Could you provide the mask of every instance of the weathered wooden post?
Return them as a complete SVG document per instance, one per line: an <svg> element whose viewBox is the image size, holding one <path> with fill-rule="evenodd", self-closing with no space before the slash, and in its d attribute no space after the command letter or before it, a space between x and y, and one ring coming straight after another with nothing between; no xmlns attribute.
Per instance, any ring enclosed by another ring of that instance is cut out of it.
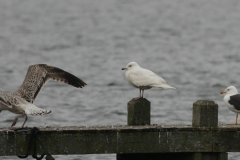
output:
<svg viewBox="0 0 240 160"><path fill-rule="evenodd" d="M194 103L193 102L192 127L200 127L217 128L218 126L218 103L217 105L214 101L206 100L199 100ZM228 158L228 154L226 153L208 153L202 152L200 153L193 153L191 159L194 160L227 160ZM212 143L214 142L210 142L208 143Z"/></svg>
<svg viewBox="0 0 240 160"><path fill-rule="evenodd" d="M139 98L141 99L135 100L133 99L128 102L128 120L127 125L133 125L131 126L138 125L150 125L150 103L147 99L143 98ZM142 157L146 154L117 154L117 160L139 160L139 157L143 158Z"/></svg>
<svg viewBox="0 0 240 160"><path fill-rule="evenodd" d="M128 124L126 125L150 125L150 103L147 99L143 98L142 98L138 100L136 100L132 99L132 100L128 102Z"/></svg>
<svg viewBox="0 0 240 160"><path fill-rule="evenodd" d="M199 100L194 103L193 102L192 126L195 127L218 127L218 106L214 101L204 100Z"/></svg>

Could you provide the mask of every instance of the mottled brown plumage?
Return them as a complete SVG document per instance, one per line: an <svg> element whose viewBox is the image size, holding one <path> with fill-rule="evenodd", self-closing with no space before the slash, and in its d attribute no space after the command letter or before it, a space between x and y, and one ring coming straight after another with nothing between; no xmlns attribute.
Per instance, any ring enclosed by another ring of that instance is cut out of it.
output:
<svg viewBox="0 0 240 160"><path fill-rule="evenodd" d="M45 65L47 64L38 64L34 65L31 65L28 69L28 70L27 74L23 83L17 91L12 94L17 95L23 98L27 101L31 103L33 103L39 92L42 88L45 83L49 80L53 80L63 82L78 88L82 88L86 83L82 81L82 80L71 74L63 70L56 67Z"/></svg>
<svg viewBox="0 0 240 160"><path fill-rule="evenodd" d="M45 83L49 80L53 80L63 82L78 88L81 88L87 84L80 79L73 75L63 70L56 67L51 66L44 64L37 64L35 65L31 65L29 68L23 83L17 91L12 93L4 93L0 90L0 112L3 110L7 110L14 113L18 114L22 114L20 116L16 117L12 125L13 126L15 125L18 119L19 118L25 115L26 116L25 123L24 121L22 128L27 120L27 116L28 114L33 115L42 115L50 113L52 111L42 109L37 107L33 104L39 92Z"/></svg>

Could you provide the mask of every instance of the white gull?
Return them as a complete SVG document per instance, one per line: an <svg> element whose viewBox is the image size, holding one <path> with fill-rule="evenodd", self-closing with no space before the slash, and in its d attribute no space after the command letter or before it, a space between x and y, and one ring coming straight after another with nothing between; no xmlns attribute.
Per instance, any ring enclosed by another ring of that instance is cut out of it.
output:
<svg viewBox="0 0 240 160"><path fill-rule="evenodd" d="M122 70L126 70L125 75L126 78L129 83L133 86L140 89L140 96L134 99L136 100L140 98L143 98L143 94L144 90L149 89L153 87L156 87L166 89L177 89L173 87L169 85L168 85L164 79L153 72L147 69L145 69L141 67L135 62L131 62L124 68L122 68ZM142 94L141 96L141 92L142 90Z"/></svg>

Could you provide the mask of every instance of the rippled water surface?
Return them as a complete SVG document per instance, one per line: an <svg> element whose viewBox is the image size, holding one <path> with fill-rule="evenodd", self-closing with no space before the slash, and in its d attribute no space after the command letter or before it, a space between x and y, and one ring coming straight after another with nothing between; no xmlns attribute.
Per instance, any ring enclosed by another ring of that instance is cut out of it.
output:
<svg viewBox="0 0 240 160"><path fill-rule="evenodd" d="M35 126L114 125L127 123L127 102L139 94L139 90L129 85L121 68L131 61L137 61L141 67L150 69L164 78L171 85L177 88L177 90L161 90L156 88L145 91L144 95L151 103L151 124L191 124L192 116L191 104L200 99L208 99L213 100L219 104L219 123L233 123L236 115L225 107L222 100L223 95L218 94L228 86L233 85L240 89L240 28L240 1L236 0L229 1L221 0L205 0L199 1L185 0L181 1L155 0L146 1L142 0L80 0L65 1L61 0L40 0L36 1L28 0L16 1L0 0L0 89L5 92L14 92L22 83L29 65L39 63L44 63L58 67L70 72L85 81L88 85L82 89L77 89L62 83L51 81L46 84L35 101L36 106L53 111L50 115L30 117L26 124L29 128ZM103 155L83 155L53 156L57 159L74 159L93 160L97 159L112 160L116 159L115 154L107 154ZM0 127L6 127L10 126L16 114L4 111L0 115ZM239 153L229 153L229 160L236 160L240 157ZM15 157L1 157L5 159L18 159ZM21 118L17 125L21 125L24 119Z"/></svg>

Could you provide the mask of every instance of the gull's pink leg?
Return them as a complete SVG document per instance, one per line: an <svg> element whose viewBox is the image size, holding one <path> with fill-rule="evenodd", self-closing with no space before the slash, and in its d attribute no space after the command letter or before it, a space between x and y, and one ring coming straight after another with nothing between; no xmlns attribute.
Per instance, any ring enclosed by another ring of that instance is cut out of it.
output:
<svg viewBox="0 0 240 160"><path fill-rule="evenodd" d="M141 89L139 87L140 92L140 96L136 98L133 99L136 100L137 100L141 98Z"/></svg>
<svg viewBox="0 0 240 160"><path fill-rule="evenodd" d="M23 128L25 124L28 119L27 115L25 113L26 118L25 116L25 120L22 126L22 128Z"/></svg>
<svg viewBox="0 0 240 160"><path fill-rule="evenodd" d="M236 123L235 123L237 126L238 122L237 124L238 118L238 112L236 115Z"/></svg>
<svg viewBox="0 0 240 160"><path fill-rule="evenodd" d="M141 98L143 98L144 89L143 91L142 89L142 94Z"/></svg>
<svg viewBox="0 0 240 160"><path fill-rule="evenodd" d="M230 125L238 125L237 121L238 119L238 113L236 113L236 123Z"/></svg>
<svg viewBox="0 0 240 160"><path fill-rule="evenodd" d="M16 117L14 121L13 122L11 127L15 126L18 120L18 118L22 117L26 114L24 113L21 115Z"/></svg>

